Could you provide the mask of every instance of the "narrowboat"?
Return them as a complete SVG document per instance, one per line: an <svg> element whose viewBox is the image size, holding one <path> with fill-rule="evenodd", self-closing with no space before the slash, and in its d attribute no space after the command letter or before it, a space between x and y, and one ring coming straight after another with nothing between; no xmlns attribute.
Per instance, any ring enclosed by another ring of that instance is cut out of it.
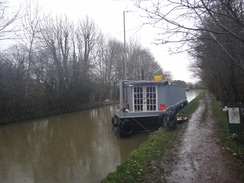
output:
<svg viewBox="0 0 244 183"><path fill-rule="evenodd" d="M150 132L150 130L157 129L161 126L171 129L175 129L177 124L176 113L188 103L186 98L185 89L184 87L174 85L167 81L147 81L143 80L139 81L121 80L119 85L120 91L120 107L116 110L114 115L112 118L112 123L118 132L121 137L127 136L137 132L146 131Z"/></svg>

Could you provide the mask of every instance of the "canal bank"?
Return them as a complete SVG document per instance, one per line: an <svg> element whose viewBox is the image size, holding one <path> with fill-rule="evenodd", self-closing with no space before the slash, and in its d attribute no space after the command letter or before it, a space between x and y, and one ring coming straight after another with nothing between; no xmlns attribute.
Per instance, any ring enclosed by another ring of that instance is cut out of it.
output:
<svg viewBox="0 0 244 183"><path fill-rule="evenodd" d="M91 109L36 119L34 120L24 121L0 126L0 182L9 183L19 183L50 182L55 183L70 182L75 183L83 182L90 183L99 182L106 177L109 172L114 172L118 166L129 158L131 153L149 138L149 133L136 134L126 138L121 138L116 135L116 132L111 123L111 119L118 107L117 103L114 105L109 105ZM198 95L200 91L192 90L186 93L189 102Z"/></svg>
<svg viewBox="0 0 244 183"><path fill-rule="evenodd" d="M30 113L24 114L16 118L14 117L8 118L10 117L3 118L1 119L0 124L0 125L4 125L13 123L20 122L28 120L34 120L40 118L48 117L56 115L60 115L74 112L87 110L96 108L111 105L119 103L117 102L119 101L107 100L106 101L102 101L98 102L90 103L83 104L75 108L67 110L68 109L62 110L55 110L42 112Z"/></svg>
<svg viewBox="0 0 244 183"><path fill-rule="evenodd" d="M238 158L231 157L231 153L228 153L228 148L225 142L226 136L230 136L227 132L224 139L220 140L220 131L227 127L220 127L214 118L212 103L213 98L209 97L208 93L202 92L201 94L182 110L180 111L179 116L185 116L190 117L188 122L181 125L177 125L177 130L173 131L167 131L161 128L136 150L132 153L129 160L125 161L122 165L118 167L116 172L110 174L102 181L103 183L120 182L205 182L243 182L244 175L243 170L244 160L243 162L244 149L242 143L242 148L238 145L239 149ZM232 145L236 143L233 141ZM239 156L243 158L240 160Z"/></svg>

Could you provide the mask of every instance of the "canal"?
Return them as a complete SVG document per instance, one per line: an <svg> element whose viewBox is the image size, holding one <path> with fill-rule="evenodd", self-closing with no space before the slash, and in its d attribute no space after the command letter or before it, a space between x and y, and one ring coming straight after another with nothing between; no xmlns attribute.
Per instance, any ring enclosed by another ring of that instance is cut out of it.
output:
<svg viewBox="0 0 244 183"><path fill-rule="evenodd" d="M136 134L128 138L120 138L116 135L111 123L111 117L119 105L112 105L94 109L49 117L1 126L0 127L0 183L41 183L45 182L60 183L79 183L83 182L90 183L99 182L110 172L115 171L117 166L127 159L132 151L139 147L141 143L148 139L149 133ZM201 90L194 90L187 93L187 98L189 102L198 95Z"/></svg>

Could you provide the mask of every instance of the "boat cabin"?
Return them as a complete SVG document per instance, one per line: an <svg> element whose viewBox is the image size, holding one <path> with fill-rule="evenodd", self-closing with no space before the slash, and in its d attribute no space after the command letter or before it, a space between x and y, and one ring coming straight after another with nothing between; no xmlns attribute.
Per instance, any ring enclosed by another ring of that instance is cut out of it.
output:
<svg viewBox="0 0 244 183"><path fill-rule="evenodd" d="M166 112L170 108L176 111L184 107L187 103L185 92L185 88L179 86L173 85L169 81L162 82L164 81L146 81L144 80L138 81L120 80L120 109L116 110L115 115L112 121L114 126L121 128L122 124L127 123L127 125L137 126L139 122L142 127L149 126L149 128L153 126L158 125L158 120L159 116Z"/></svg>

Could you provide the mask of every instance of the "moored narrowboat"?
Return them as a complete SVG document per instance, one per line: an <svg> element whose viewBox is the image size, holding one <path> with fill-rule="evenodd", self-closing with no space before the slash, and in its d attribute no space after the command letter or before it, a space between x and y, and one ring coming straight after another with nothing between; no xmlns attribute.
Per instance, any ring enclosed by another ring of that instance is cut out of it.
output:
<svg viewBox="0 0 244 183"><path fill-rule="evenodd" d="M146 131L159 128L161 126L171 129L176 128L177 121L176 117L176 113L188 103L186 98L185 89L184 87L173 85L167 81L147 81L143 80L139 81L121 80L120 83L120 108L116 110L116 111L112 119L113 126L116 127L118 132L121 137L127 136L137 132Z"/></svg>

